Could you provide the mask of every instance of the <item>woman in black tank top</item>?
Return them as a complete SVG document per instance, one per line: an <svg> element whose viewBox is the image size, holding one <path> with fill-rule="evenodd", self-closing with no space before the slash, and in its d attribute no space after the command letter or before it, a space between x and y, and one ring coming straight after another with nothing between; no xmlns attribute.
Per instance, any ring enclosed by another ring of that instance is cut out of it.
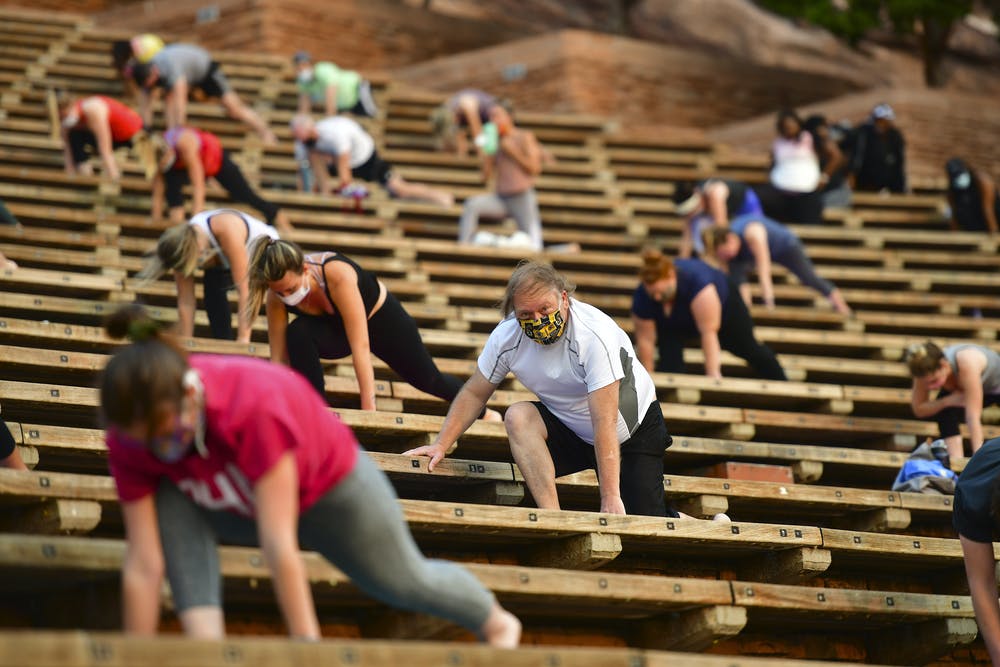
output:
<svg viewBox="0 0 1000 667"><path fill-rule="evenodd" d="M342 254L330 252L308 256L293 242L259 239L250 250L250 311L256 313L265 302L272 361L289 365L304 375L321 395L325 396L324 381L321 359L338 359L351 355L359 387L361 409L376 410L374 372L370 356L372 352L414 387L450 402L462 387L462 381L439 370L424 345L415 322L375 276ZM288 324L288 312L298 315L295 320Z"/></svg>

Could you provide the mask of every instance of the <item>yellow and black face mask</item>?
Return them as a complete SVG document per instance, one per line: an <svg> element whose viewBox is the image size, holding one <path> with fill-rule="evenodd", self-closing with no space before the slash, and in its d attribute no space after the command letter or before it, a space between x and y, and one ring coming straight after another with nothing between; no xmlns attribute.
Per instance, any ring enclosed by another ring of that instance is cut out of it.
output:
<svg viewBox="0 0 1000 667"><path fill-rule="evenodd" d="M562 316L560 311L556 309L553 313L537 319L522 319L518 318L518 322L527 337L537 343L544 345L550 345L556 342L560 338L564 331L565 327L565 321Z"/></svg>

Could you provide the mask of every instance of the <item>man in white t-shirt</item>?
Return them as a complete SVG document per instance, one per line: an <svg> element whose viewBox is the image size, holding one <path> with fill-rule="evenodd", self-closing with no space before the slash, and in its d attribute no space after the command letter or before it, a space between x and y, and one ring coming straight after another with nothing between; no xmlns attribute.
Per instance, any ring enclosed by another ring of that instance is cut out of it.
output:
<svg viewBox="0 0 1000 667"><path fill-rule="evenodd" d="M518 402L507 409L504 419L513 455L539 508L559 509L555 478L585 469L597 470L603 513L678 516L665 502L663 484L663 455L671 443L650 376L637 359L629 336L608 316L596 308L571 298L572 286L548 264L528 261L520 263L509 281L501 309L505 318L492 332L478 361L478 369L454 400L435 443L411 450L407 454L430 456L429 471L435 467L477 417L498 385L510 371L540 399L535 402Z"/></svg>
<svg viewBox="0 0 1000 667"><path fill-rule="evenodd" d="M394 172L391 165L380 158L375 147L373 138L353 119L341 115L326 117L315 123L308 114L298 114L292 119L291 126L295 142L295 158L301 165L307 158L316 181L316 187L321 194L339 193L348 196L363 196L364 188L352 183L354 178L377 183L387 189L392 196L407 199L425 200L444 206L451 206L455 201L451 194L425 185L409 182ZM335 176L339 182L336 186L329 176Z"/></svg>

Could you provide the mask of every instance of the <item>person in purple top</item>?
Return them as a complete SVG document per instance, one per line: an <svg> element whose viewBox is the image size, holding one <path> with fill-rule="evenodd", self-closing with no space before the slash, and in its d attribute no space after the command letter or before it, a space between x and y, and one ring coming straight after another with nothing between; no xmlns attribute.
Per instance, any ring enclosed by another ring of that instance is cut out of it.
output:
<svg viewBox="0 0 1000 667"><path fill-rule="evenodd" d="M764 216L746 215L735 218L728 229L716 227L703 230L703 241L707 254L728 265L728 271L734 285L738 287L745 303L750 306L751 299L747 275L751 267L755 265L765 305L771 310L775 304L771 267L772 262L782 265L795 275L803 284L817 291L829 300L836 311L844 315L850 315L851 310L837 288L830 282L818 276L799 238L785 226Z"/></svg>
<svg viewBox="0 0 1000 667"><path fill-rule="evenodd" d="M648 371L684 372L683 345L686 339L699 337L704 355L706 376L722 378L720 353L723 349L745 360L760 377L773 380L787 380L785 374L772 350L755 339L752 320L743 300L733 295L726 275L698 259L669 259L656 249L644 252L639 285L633 294L632 315L635 330L637 358ZM659 358L654 368L654 349L658 349Z"/></svg>

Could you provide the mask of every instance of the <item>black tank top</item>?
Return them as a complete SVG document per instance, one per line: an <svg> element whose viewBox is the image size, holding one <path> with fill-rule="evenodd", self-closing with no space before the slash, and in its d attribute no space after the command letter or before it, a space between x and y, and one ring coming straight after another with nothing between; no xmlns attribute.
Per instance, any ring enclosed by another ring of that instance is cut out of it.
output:
<svg viewBox="0 0 1000 667"><path fill-rule="evenodd" d="M367 316L371 316L372 311L377 303L381 291L377 276L373 273L362 268L355 262L343 254L331 252L305 255L305 265L312 267L317 267L314 276L332 308L333 314L318 315L341 319L340 315L330 293L326 283L325 268L327 263L337 261L345 263L352 267L357 275L357 284ZM286 306L287 310L298 315L318 316L302 312L295 306Z"/></svg>

